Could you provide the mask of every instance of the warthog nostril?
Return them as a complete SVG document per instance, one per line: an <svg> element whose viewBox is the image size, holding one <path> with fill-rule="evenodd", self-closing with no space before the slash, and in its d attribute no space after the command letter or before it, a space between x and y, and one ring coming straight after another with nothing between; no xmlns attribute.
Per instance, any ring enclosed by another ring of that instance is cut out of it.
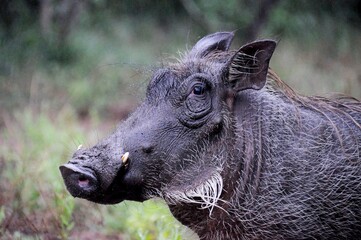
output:
<svg viewBox="0 0 361 240"><path fill-rule="evenodd" d="M78 185L83 188L88 187L89 187L89 179L85 178L87 177L81 176L80 176L78 180Z"/></svg>
<svg viewBox="0 0 361 240"><path fill-rule="evenodd" d="M67 188L71 194L75 197L81 197L93 193L97 190L98 186L98 181L93 170L88 168L79 166L72 164L65 164L60 166L60 170L65 182Z"/></svg>

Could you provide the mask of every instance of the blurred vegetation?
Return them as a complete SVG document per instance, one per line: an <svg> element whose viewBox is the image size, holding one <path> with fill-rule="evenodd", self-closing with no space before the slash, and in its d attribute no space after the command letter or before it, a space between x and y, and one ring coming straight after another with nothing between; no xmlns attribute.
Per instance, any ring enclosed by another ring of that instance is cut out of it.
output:
<svg viewBox="0 0 361 240"><path fill-rule="evenodd" d="M361 31L361 2L357 0L340 1L234 0L227 1L205 0L147 1L140 0L2 0L0 6L0 239L192 239L196 238L172 218L168 210L162 203L151 201L141 204L127 202L114 206L101 206L72 198L66 191L57 167L68 160L73 150L82 142L90 146L110 131L120 119L125 117L143 97L147 82L154 68L159 66L171 56L178 56L178 50L189 48L199 37L215 31L236 30L235 48L257 38L273 38L280 41L270 66L290 85L300 92L306 94L324 94L328 92L342 92L361 99Z"/></svg>

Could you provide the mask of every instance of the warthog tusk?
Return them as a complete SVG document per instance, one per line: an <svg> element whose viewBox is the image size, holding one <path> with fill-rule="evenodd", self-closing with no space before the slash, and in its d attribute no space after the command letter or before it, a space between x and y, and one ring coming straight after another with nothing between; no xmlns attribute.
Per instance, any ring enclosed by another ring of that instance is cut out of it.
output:
<svg viewBox="0 0 361 240"><path fill-rule="evenodd" d="M80 144L77 149L78 150L80 150L83 146L84 145Z"/></svg>
<svg viewBox="0 0 361 240"><path fill-rule="evenodd" d="M129 152L127 152L123 154L121 158L124 165L125 164L126 164L128 160L129 154Z"/></svg>

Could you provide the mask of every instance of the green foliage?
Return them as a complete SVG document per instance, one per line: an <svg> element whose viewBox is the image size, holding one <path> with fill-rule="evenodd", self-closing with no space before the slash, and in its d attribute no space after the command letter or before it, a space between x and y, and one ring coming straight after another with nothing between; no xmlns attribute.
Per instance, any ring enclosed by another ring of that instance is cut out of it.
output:
<svg viewBox="0 0 361 240"><path fill-rule="evenodd" d="M181 226L171 215L169 211L162 202L154 201L148 201L143 204L128 202L109 208L104 209L105 225L108 226L109 230L113 232L118 232L129 233L125 236L131 239L148 240L167 240L165 239L181 240L182 233L185 231Z"/></svg>
<svg viewBox="0 0 361 240"><path fill-rule="evenodd" d="M5 210L4 206L1 206L0 209L0 224L5 218Z"/></svg>
<svg viewBox="0 0 361 240"><path fill-rule="evenodd" d="M73 199L70 199L61 183L62 180L58 170L58 167L68 155L67 145L75 139L80 139L80 132L76 129L74 125L68 124L72 119L75 114L64 108L62 113L58 115L60 123L68 126L68 132L60 131L54 122L48 117L42 114L36 117L28 111L21 113L16 113L16 124L9 126L3 133L4 140L10 144L5 148L1 148L0 154L0 158L7 159L2 181L8 182L10 186L9 190L15 197L12 202L9 202L10 207L25 214L53 212L55 208L55 214L58 219L62 236L71 230L72 223L71 218L72 210L74 206ZM9 143L15 143L14 147Z"/></svg>
<svg viewBox="0 0 361 240"><path fill-rule="evenodd" d="M11 234L7 233L2 236L2 239L7 240L42 240L42 238L41 237L33 236L29 236L18 231L15 232Z"/></svg>
<svg viewBox="0 0 361 240"><path fill-rule="evenodd" d="M1 227L2 223L5 219L5 208L4 206L0 206L0 235L4 234L3 233L3 228Z"/></svg>
<svg viewBox="0 0 361 240"><path fill-rule="evenodd" d="M9 184L7 194L13 199L0 208L0 224L5 218L5 206L18 212L22 215L32 215L39 216L40 222L33 221L33 225L38 234L33 237L27 237L19 232L11 233L4 230L9 239L40 239L44 221L49 222L45 230L62 239L70 239L73 231L77 231L84 224L89 224L90 228L99 217L94 217L99 209L92 206L87 206L85 200L76 201L65 189L58 167L69 159L70 154L80 143L84 143L84 138L89 143L97 141L99 137L96 132L85 129L77 122L75 112L69 107L65 107L52 118L42 113L35 115L28 111L15 113L15 121L0 133L8 145L0 147L0 159L7 159L4 172L1 176L1 182ZM113 207L104 207L100 208L102 212L100 218L104 219L104 226L98 226L99 232L119 234L121 232L130 239L173 239L177 240L181 239L181 225L174 220L166 206L158 202L151 201L143 204L126 202ZM82 219L73 217L80 214ZM92 127L96 127L96 122L92 122Z"/></svg>
<svg viewBox="0 0 361 240"><path fill-rule="evenodd" d="M92 29L97 28L112 30L108 22L114 19L123 21L130 17L134 19L133 23L135 28L138 22L151 21L163 29L171 27L176 23L188 24L187 19L192 18L193 31L198 31L204 35L204 31L215 31L221 29L242 31L256 21L262 7L265 3L271 12L275 13L270 16L266 28L274 34L280 34L288 36L297 36L301 33L313 32L313 26L320 24L318 31L327 23L350 25L357 29L361 21L359 0L339 1L320 0L316 3L311 1L265 0L261 1L243 0L229 0L225 5L222 1L212 0L180 0L174 1L162 0L155 3L151 1L139 0L89 0L84 3L78 3L70 5L69 1L50 1L48 6L43 1L35 0L14 0L6 2L2 5L1 12L0 36L4 45L22 46L22 48L12 48L14 55L21 55L25 51L36 49L37 55L43 55L46 61L53 61L68 64L78 56L78 50L73 47L70 37L86 26ZM44 17L49 15L48 20Z"/></svg>
<svg viewBox="0 0 361 240"><path fill-rule="evenodd" d="M57 214L58 214L61 228L60 235L62 239L68 239L70 231L72 230L74 226L74 222L72 218L72 216L75 204L74 199L67 193L63 191L61 192L63 193L55 192L54 200Z"/></svg>
<svg viewBox="0 0 361 240"><path fill-rule="evenodd" d="M224 2L215 0L199 0L195 2L201 11L204 15L208 23L212 29L219 29L221 28L229 30L237 30L242 31L254 19L255 13L258 5L258 1L234 0L227 1L227 4L224 4ZM242 10L240 15L240 9Z"/></svg>

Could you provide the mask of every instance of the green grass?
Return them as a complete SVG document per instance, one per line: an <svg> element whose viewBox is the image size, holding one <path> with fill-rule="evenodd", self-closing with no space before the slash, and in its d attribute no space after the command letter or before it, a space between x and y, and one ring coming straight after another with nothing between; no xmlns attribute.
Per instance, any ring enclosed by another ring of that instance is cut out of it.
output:
<svg viewBox="0 0 361 240"><path fill-rule="evenodd" d="M172 239L179 240L184 229L174 220L165 204L156 201L152 201L143 203L125 202L116 206L101 206L89 203L84 200L72 198L65 188L58 167L69 159L71 153L79 143L86 143L91 144L99 139L98 133L85 128L77 121L75 113L70 107L66 107L55 115L51 117L41 113L34 115L28 109L24 112L15 114L15 120L7 123L6 127L2 132L1 138L6 144L1 144L0 159L5 162L5 169L2 170L1 181L7 183L6 190L1 197L4 202L0 209L0 222L9 221L10 217L17 218L18 223L26 225L31 223L31 236L41 238L47 231L62 239L69 239L74 232L93 230L107 234L120 234L126 239ZM10 232L6 229L0 229L3 233L15 239L20 238L20 232ZM98 129L99 125L95 121L91 123L91 128ZM51 223L46 226L42 225L43 221ZM36 216L36 221L29 220ZM14 226L20 229L25 226ZM97 226L94 230L95 222Z"/></svg>

